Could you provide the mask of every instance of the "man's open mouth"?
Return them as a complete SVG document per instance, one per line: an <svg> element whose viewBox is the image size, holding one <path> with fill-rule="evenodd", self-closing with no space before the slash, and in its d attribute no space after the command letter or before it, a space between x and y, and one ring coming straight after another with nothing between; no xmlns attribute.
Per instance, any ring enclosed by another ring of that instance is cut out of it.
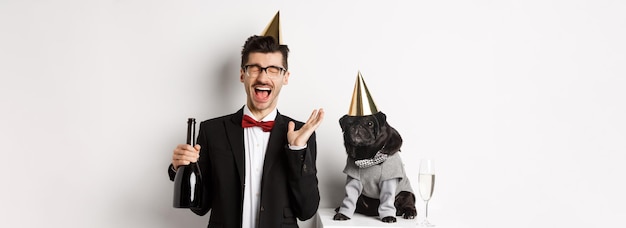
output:
<svg viewBox="0 0 626 228"><path fill-rule="evenodd" d="M260 99L264 99L268 98L272 91L271 88L263 87L256 87L255 90L255 96Z"/></svg>

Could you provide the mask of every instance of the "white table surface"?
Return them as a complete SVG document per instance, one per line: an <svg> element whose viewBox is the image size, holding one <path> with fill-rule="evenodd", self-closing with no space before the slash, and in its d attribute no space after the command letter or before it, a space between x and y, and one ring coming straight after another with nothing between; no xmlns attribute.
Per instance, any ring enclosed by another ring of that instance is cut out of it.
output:
<svg viewBox="0 0 626 228"><path fill-rule="evenodd" d="M364 215L355 213L355 215L349 220L337 221L332 219L335 214L334 208L320 208L316 217L317 221L316 222L318 228L326 228L357 227L365 227L369 228L376 227L410 227L414 228L417 227L418 219L405 219L400 216L396 216L397 222L395 223L385 223L380 220L377 216L364 216Z"/></svg>

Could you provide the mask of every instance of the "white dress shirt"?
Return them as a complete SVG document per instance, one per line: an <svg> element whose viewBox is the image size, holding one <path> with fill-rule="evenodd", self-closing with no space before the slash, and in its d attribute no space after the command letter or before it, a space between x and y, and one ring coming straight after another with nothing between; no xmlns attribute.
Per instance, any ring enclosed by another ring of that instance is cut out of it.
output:
<svg viewBox="0 0 626 228"><path fill-rule="evenodd" d="M258 215L260 199L261 184L265 155L270 135L270 132L264 132L261 127L250 127L244 129L245 168L245 175L244 196L242 220L242 228L253 228L257 227L258 221ZM244 115L248 115L258 121L274 121L278 111L275 109L262 120L257 120L252 114L247 105L244 109Z"/></svg>
<svg viewBox="0 0 626 228"><path fill-rule="evenodd" d="M256 228L258 225L258 214L260 206L261 183L266 150L269 142L270 132L264 132L261 127L256 126L254 127L244 128L245 170L244 200L243 204L242 223L242 228ZM262 120L257 120L252 114L247 105L244 109L244 115L247 115L258 121L274 121L277 115L277 109L275 109ZM307 145L301 146L297 146L287 145L292 150L301 150L307 147Z"/></svg>

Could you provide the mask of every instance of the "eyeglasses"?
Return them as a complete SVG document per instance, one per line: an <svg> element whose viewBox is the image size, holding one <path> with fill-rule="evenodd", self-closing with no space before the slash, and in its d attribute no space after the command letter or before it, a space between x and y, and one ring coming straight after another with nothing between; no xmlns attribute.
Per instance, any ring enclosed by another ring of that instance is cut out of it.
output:
<svg viewBox="0 0 626 228"><path fill-rule="evenodd" d="M272 66L262 67L258 65L254 64L250 65L247 65L243 66L243 68L247 76L252 77L257 77L263 72L265 72L267 76L271 78L275 78L282 75L286 70L285 68L278 66Z"/></svg>

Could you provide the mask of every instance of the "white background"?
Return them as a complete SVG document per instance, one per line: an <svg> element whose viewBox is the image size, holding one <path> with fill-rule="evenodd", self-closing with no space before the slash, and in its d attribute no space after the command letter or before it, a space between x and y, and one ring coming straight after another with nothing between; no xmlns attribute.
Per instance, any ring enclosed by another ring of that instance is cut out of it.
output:
<svg viewBox="0 0 626 228"><path fill-rule="evenodd" d="M290 48L290 84L283 89L278 111L304 121L313 109L323 107L327 117L317 132L319 148L318 164L322 207L337 207L343 196L345 154L338 119L347 112L357 72L361 71L375 102L405 139L401 154L416 190L419 159L436 158L437 178L429 219L443 227L625 227L626 207L624 178L626 157L626 67L626 2L615 0L582 0L472 1L450 0L383 1L271 1L259 2L182 0L74 1L0 0L0 128L1 162L0 227L205 227L208 219L171 206L173 188L166 171L174 145L185 142L186 118L204 119L234 112L246 102L238 76L241 46L248 36L259 33L279 9L285 42ZM424 204L419 202L421 217Z"/></svg>

